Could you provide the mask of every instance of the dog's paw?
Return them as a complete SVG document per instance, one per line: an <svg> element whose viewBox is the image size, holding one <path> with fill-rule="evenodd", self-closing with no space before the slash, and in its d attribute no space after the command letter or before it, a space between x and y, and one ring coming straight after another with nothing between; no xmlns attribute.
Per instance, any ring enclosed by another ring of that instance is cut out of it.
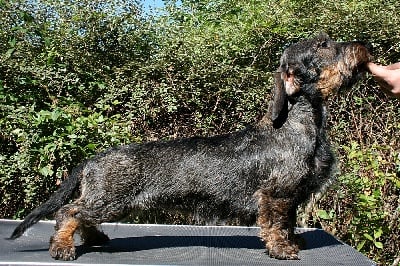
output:
<svg viewBox="0 0 400 266"><path fill-rule="evenodd" d="M271 258L273 258L283 260L297 260L299 259L298 252L299 254L299 249L298 245L289 243L289 241L285 242L287 243L282 243L270 245L267 245L267 252Z"/></svg>
<svg viewBox="0 0 400 266"><path fill-rule="evenodd" d="M57 260L71 261L76 259L76 255L75 248L73 245L62 245L62 243L59 243L51 240L50 245L49 252L52 258L56 259Z"/></svg>
<svg viewBox="0 0 400 266"><path fill-rule="evenodd" d="M102 232L98 231L97 231L92 234L83 236L84 244L87 246L100 246L104 244L110 240L108 236Z"/></svg>
<svg viewBox="0 0 400 266"><path fill-rule="evenodd" d="M302 250L306 249L307 244L304 238L301 236L297 234L296 233L293 237L293 239L297 245L300 250Z"/></svg>

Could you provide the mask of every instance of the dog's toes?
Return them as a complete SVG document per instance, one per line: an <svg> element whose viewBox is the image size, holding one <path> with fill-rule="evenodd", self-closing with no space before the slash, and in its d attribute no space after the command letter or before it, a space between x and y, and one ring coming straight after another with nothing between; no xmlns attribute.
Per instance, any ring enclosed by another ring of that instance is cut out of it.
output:
<svg viewBox="0 0 400 266"><path fill-rule="evenodd" d="M49 249L50 254L54 259L59 260L69 261L74 260L76 259L75 248L56 248L54 247Z"/></svg>
<svg viewBox="0 0 400 266"><path fill-rule="evenodd" d="M283 260L298 260L299 258L298 254L299 250L298 246L294 244L290 245L284 245L280 244L282 245L275 245L268 248L267 249L268 255L272 258Z"/></svg>
<svg viewBox="0 0 400 266"><path fill-rule="evenodd" d="M273 258L281 260L299 260L298 254L296 253L288 253L284 251L275 251L273 250L268 252L270 257Z"/></svg>
<svg viewBox="0 0 400 266"><path fill-rule="evenodd" d="M53 258L57 260L71 261L76 259L76 255L75 248L74 246L60 246L53 242L53 243L50 244L49 252L52 258Z"/></svg>

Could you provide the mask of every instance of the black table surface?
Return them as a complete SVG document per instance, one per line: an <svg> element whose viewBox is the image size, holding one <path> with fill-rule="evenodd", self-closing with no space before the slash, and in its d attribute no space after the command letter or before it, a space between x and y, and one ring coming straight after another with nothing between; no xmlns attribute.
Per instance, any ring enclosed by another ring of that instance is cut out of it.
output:
<svg viewBox="0 0 400 266"><path fill-rule="evenodd" d="M300 260L290 261L285 261L273 259L266 255L263 243L258 237L259 227L219 226L152 225L137 225L117 223L102 224L101 228L111 239L106 245L99 247L88 247L81 245L78 235L75 239L77 252L77 260L70 262L52 260L48 252L49 237L54 233L54 221L42 221L32 227L22 236L15 240L6 240L20 221L0 220L0 265L321 265L376 265L375 263L351 247L343 243L321 229L297 228L296 232L305 240L306 248L299 253Z"/></svg>

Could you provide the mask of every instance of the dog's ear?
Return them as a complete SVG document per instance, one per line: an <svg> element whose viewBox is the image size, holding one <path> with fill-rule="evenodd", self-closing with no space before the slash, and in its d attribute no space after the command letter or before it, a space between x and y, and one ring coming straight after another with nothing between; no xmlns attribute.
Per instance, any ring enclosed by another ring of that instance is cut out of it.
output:
<svg viewBox="0 0 400 266"><path fill-rule="evenodd" d="M280 67L274 75L274 94L271 117L273 124L274 128L280 128L285 122L287 118L288 112L288 97L300 91L300 86L298 81L295 77L294 70L290 68L286 71L282 71Z"/></svg>
<svg viewBox="0 0 400 266"><path fill-rule="evenodd" d="M288 104L287 95L284 86L284 81L282 80L280 71L277 71L274 75L274 92L271 117L273 124L274 128L280 128L286 120L287 116L288 108Z"/></svg>

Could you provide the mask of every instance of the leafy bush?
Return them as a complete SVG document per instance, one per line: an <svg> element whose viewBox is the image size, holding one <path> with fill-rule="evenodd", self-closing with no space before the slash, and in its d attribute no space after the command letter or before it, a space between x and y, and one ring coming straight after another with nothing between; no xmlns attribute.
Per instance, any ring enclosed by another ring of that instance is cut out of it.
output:
<svg viewBox="0 0 400 266"><path fill-rule="evenodd" d="M342 168L349 169L338 178L338 183L333 186L336 191L327 195L327 200L335 204L325 205L326 210L318 210L317 214L324 225L342 239L346 239L348 243L369 256L374 258L378 261L388 261L396 255L398 242L399 225L398 221L399 205L400 177L398 177L399 157L398 151L394 151L392 147L375 145L363 148L357 142L353 142L348 146L343 146L345 153Z"/></svg>
<svg viewBox="0 0 400 266"><path fill-rule="evenodd" d="M194 135L209 135L235 130L255 121L266 111L272 85L271 72L275 71L282 51L288 44L324 31L339 41L362 39L372 42L377 60L383 63L396 62L400 57L399 1L297 1L293 0L271 1L206 0L196 1L166 1L166 9L156 16L143 16L138 1L109 0L100 2L48 0L26 1L0 1L0 181L0 217L21 218L46 198L79 162L108 147L129 142ZM399 230L399 158L399 103L384 96L372 80L366 80L353 90L340 94L330 102L331 118L329 122L332 141L337 148L341 172L336 183L313 208L314 217L310 223L320 223L327 229L382 264L391 262L398 256ZM168 219L168 215L160 214L161 219Z"/></svg>

